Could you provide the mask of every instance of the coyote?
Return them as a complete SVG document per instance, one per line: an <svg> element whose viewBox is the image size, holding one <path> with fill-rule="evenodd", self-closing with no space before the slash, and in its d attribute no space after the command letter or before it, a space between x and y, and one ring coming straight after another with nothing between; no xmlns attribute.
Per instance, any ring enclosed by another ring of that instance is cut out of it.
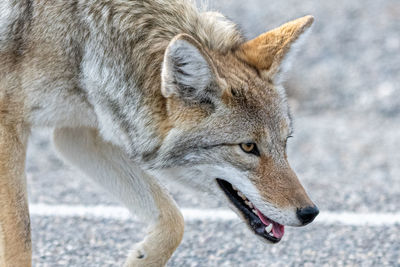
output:
<svg viewBox="0 0 400 267"><path fill-rule="evenodd" d="M164 266L181 241L184 229L184 220L176 204L161 183L166 179L176 179L199 190L204 190L221 199L235 211L253 233L263 240L274 243L279 242L284 234L284 225L301 226L311 222L318 213L318 209L309 198L287 161L286 144L291 134L291 121L282 83L282 76L287 69L294 47L312 24L314 17L306 16L292 21L248 41L244 39L234 24L219 13L200 10L189 0L1 0L0 6L0 267L31 266L30 222L24 170L27 142L31 128L37 127L52 127L55 146L63 158L100 184L149 225L149 232L143 241L137 244L127 258L125 266Z"/></svg>

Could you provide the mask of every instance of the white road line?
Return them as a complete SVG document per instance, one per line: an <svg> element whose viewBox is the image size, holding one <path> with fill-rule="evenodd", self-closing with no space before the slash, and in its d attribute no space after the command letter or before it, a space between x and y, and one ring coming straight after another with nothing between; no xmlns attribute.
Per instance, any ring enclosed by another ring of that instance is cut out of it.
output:
<svg viewBox="0 0 400 267"><path fill-rule="evenodd" d="M115 206L108 206L98 205L94 206L72 205L58 205L36 204L30 204L30 211L31 215L36 216L65 217L80 217L102 219L129 220L132 217L126 208ZM377 226L400 225L400 213L362 213L321 211L315 222L321 224L335 224L361 226ZM206 209L182 208L181 210L186 221L196 221L200 220L215 221L230 221L239 220L237 216L231 210L223 209Z"/></svg>

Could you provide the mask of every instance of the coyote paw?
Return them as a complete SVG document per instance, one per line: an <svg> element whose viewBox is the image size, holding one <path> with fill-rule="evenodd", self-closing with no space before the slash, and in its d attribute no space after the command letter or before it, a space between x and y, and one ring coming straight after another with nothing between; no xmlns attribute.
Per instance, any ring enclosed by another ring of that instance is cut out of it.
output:
<svg viewBox="0 0 400 267"><path fill-rule="evenodd" d="M143 242L140 242L135 245L131 253L132 256L138 259L145 259L147 255L145 250L143 246Z"/></svg>
<svg viewBox="0 0 400 267"><path fill-rule="evenodd" d="M133 248L127 260L124 265L124 267L132 267L149 266L147 260L148 256L144 248L143 243L144 242L139 242L141 243L137 243Z"/></svg>
<svg viewBox="0 0 400 267"><path fill-rule="evenodd" d="M130 254L126 262L125 263L124 267L158 267L165 266L170 256L170 253L166 253L157 246L158 244L152 245L142 241L142 242L136 244Z"/></svg>

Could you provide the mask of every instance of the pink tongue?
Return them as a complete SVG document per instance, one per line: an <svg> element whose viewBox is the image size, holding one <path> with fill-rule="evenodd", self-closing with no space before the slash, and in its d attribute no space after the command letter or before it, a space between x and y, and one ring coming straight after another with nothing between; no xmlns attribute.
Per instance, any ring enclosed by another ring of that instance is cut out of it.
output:
<svg viewBox="0 0 400 267"><path fill-rule="evenodd" d="M262 222L266 225L268 225L272 222L270 220L257 209L256 208L258 216Z"/></svg>
<svg viewBox="0 0 400 267"><path fill-rule="evenodd" d="M275 238L281 239L283 237L284 233L284 226L269 219L264 215L257 209L256 208L258 216L263 223L263 224L268 225L271 223L273 224L272 232Z"/></svg>
<svg viewBox="0 0 400 267"><path fill-rule="evenodd" d="M279 239L281 239L283 237L284 233L284 225L279 224L275 222L273 222L273 227L272 231L274 236Z"/></svg>

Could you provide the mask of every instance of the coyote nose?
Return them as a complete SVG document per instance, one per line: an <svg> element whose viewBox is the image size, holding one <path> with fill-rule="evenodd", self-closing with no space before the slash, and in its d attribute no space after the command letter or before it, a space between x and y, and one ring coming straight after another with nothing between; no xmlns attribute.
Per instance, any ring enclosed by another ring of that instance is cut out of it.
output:
<svg viewBox="0 0 400 267"><path fill-rule="evenodd" d="M308 207L297 209L297 216L303 225L305 225L313 221L315 217L319 214L319 208L318 210L317 206L308 206Z"/></svg>

